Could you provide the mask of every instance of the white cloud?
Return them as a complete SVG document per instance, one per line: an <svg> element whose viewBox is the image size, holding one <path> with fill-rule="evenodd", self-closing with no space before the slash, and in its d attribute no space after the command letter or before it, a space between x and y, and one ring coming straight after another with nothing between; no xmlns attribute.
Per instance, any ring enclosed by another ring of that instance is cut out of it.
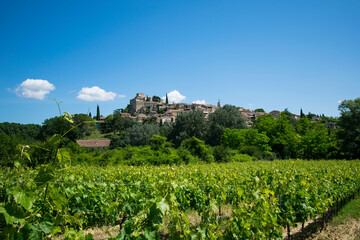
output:
<svg viewBox="0 0 360 240"><path fill-rule="evenodd" d="M114 100L115 96L116 98L116 93L111 92L107 92L97 86L96 86L89 88L87 87L83 87L78 93L78 94L77 98L81 100L88 101L103 101Z"/></svg>
<svg viewBox="0 0 360 240"><path fill-rule="evenodd" d="M32 98L40 100L43 100L45 96L55 89L55 86L47 81L48 80L36 79L28 79L21 83L19 87L15 89L16 94L22 97L27 98Z"/></svg>
<svg viewBox="0 0 360 240"><path fill-rule="evenodd" d="M120 98L125 98L127 96L125 95L117 95L119 99Z"/></svg>
<svg viewBox="0 0 360 240"><path fill-rule="evenodd" d="M197 104L206 104L205 100L195 100L197 101L193 101L192 103Z"/></svg>
<svg viewBox="0 0 360 240"><path fill-rule="evenodd" d="M340 105L343 101L344 100L339 100L338 102Z"/></svg>
<svg viewBox="0 0 360 240"><path fill-rule="evenodd" d="M174 90L172 91L167 94L169 103L181 103L186 97L181 94L176 90ZM162 99L163 99L164 102L166 99L165 95Z"/></svg>

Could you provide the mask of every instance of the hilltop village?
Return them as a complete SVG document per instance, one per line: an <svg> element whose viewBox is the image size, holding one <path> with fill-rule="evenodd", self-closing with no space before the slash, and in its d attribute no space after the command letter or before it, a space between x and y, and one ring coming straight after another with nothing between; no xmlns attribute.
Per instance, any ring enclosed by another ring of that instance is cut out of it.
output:
<svg viewBox="0 0 360 240"><path fill-rule="evenodd" d="M135 97L129 101L131 102L126 109L121 112L122 116L129 117L133 119L141 122L145 119L150 118L154 118L158 122L164 125L169 125L173 122L175 122L178 115L185 112L193 111L201 111L205 114L205 119L208 119L209 115L215 112L215 110L221 107L220 100L217 104L217 106L209 104L187 103L169 103L166 97L165 101L158 96L149 97L142 93L137 93ZM263 111L256 111L240 107L239 110L249 126L252 119L256 118L267 113ZM273 115L277 118L281 112L275 110L269 113ZM294 115L296 119L301 117L298 115Z"/></svg>

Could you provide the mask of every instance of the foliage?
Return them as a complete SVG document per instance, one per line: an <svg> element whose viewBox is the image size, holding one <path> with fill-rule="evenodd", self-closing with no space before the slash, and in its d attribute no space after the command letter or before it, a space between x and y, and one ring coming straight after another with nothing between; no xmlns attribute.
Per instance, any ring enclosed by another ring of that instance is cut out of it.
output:
<svg viewBox="0 0 360 240"><path fill-rule="evenodd" d="M251 161L253 160L252 157L247 154L240 154L239 151L231 149L222 145L217 145L219 146L212 147L212 152L215 162L220 162L218 163L227 162L242 162Z"/></svg>
<svg viewBox="0 0 360 240"><path fill-rule="evenodd" d="M48 119L46 119L43 124L41 130L41 136L43 140L45 140L55 135L55 134L59 134L61 135L67 132L73 128L73 124L71 122L67 121L66 121L64 116L58 116ZM70 131L67 135L66 137L71 140L75 141L77 137L77 135L74 131Z"/></svg>
<svg viewBox="0 0 360 240"><path fill-rule="evenodd" d="M145 124L157 124L157 118L154 116L150 117L148 117L143 119L142 123Z"/></svg>
<svg viewBox="0 0 360 240"><path fill-rule="evenodd" d="M353 197L360 188L360 161L286 161L206 164L147 166L129 166L121 165L101 167L97 166L81 166L61 168L45 165L32 169L18 167L11 169L7 168L1 169L0 180L0 224L2 239L45 239L54 238L77 239L92 239L91 235L85 236L83 229L87 229L97 226L111 226L120 225L120 231L116 239L160 239L165 236L171 239L283 239L282 229L313 219L329 210L334 211L337 206ZM228 206L232 211L222 212L223 206ZM138 151L151 151L149 146ZM114 150L112 157L118 156L118 150ZM195 215L200 217L198 221L192 221Z"/></svg>
<svg viewBox="0 0 360 240"><path fill-rule="evenodd" d="M300 135L300 140L298 152L298 157L304 159L322 159L327 158L334 155L333 151L335 151L335 143L328 131L323 124L319 124L316 122L312 122L306 117L304 117L299 120L298 125L298 131Z"/></svg>
<svg viewBox="0 0 360 240"><path fill-rule="evenodd" d="M297 152L297 148L299 141L300 136L297 133L293 125L288 120L289 116L285 113L281 113L280 117L277 121L271 114L259 116L255 122L254 128L260 133L264 133L269 139L269 145L274 153L275 153L277 157L284 158L296 158Z"/></svg>
<svg viewBox="0 0 360 240"><path fill-rule="evenodd" d="M345 100L339 105L340 115L338 123L340 127L340 131L338 132L338 136L341 141L341 149L345 156L349 158L354 159L360 158L360 98L357 98L353 100Z"/></svg>
<svg viewBox="0 0 360 240"><path fill-rule="evenodd" d="M261 133L256 129L240 129L242 130L235 129L231 130L227 128L224 133L221 139L221 144L226 147L233 149L242 150L247 153L250 153L245 151L250 146L254 147L258 153L256 157L261 158L265 158L271 156L271 148L268 144L270 140L265 133Z"/></svg>
<svg viewBox="0 0 360 240"><path fill-rule="evenodd" d="M22 140L17 137L13 135L10 136L2 132L1 134L0 132L0 166L9 166L13 165L17 151L16 150L16 146L21 143Z"/></svg>
<svg viewBox="0 0 360 240"><path fill-rule="evenodd" d="M23 124L15 123L3 122L5 123L0 123L0 133L3 133L9 136L15 137L23 140L23 143L30 143L39 140L39 135L41 131L41 126L36 124Z"/></svg>
<svg viewBox="0 0 360 240"><path fill-rule="evenodd" d="M157 109L157 113L159 114L163 114L168 110L165 108L160 108L158 107Z"/></svg>
<svg viewBox="0 0 360 240"><path fill-rule="evenodd" d="M224 105L223 107L216 110L213 114L209 115L209 129L212 129L207 134L207 143L214 146L220 144L220 140L226 128L233 129L241 129L246 128L246 124L237 107L230 105Z"/></svg>
<svg viewBox="0 0 360 240"><path fill-rule="evenodd" d="M150 124L146 124L147 123L140 125L141 124L136 124L126 130L123 137L125 146L126 145L137 146L146 145L147 141L155 134L159 135L159 127L158 125Z"/></svg>
<svg viewBox="0 0 360 240"><path fill-rule="evenodd" d="M167 140L166 137L161 136L154 134L148 141L148 142L150 145L152 150L159 151L159 150L164 151L170 144L165 140Z"/></svg>
<svg viewBox="0 0 360 240"><path fill-rule="evenodd" d="M262 108L258 108L253 111L255 112L264 112L266 111Z"/></svg>
<svg viewBox="0 0 360 240"><path fill-rule="evenodd" d="M92 133L96 132L96 126L95 122L93 122L90 116L86 114L75 114L72 116L73 122L73 126L77 126L78 124L78 127L72 130L75 135L76 135L77 139L82 138L86 136L90 136Z"/></svg>
<svg viewBox="0 0 360 240"><path fill-rule="evenodd" d="M204 113L200 111L190 111L192 112L182 113L178 115L176 121L173 125L171 133L169 135L169 139L173 141L176 146L179 146L183 140L187 139L191 137L195 137L199 139L204 139L207 127L205 119Z"/></svg>
<svg viewBox="0 0 360 240"><path fill-rule="evenodd" d="M224 147L223 145L219 145L212 148L213 155L215 162L230 162L233 160L233 156L237 153L236 152L228 147Z"/></svg>
<svg viewBox="0 0 360 240"><path fill-rule="evenodd" d="M295 115L288 110L288 108L286 108L282 113L281 111L281 115L286 115L286 117L289 123L296 129L297 127L297 122L295 118Z"/></svg>
<svg viewBox="0 0 360 240"><path fill-rule="evenodd" d="M134 125L134 121L129 117L123 117L120 112L121 111L115 111L112 115L108 116L105 120L105 124L106 132L114 132L114 134L118 133L122 133L124 131L128 128L132 127Z"/></svg>
<svg viewBox="0 0 360 240"><path fill-rule="evenodd" d="M249 162L253 161L253 159L250 155L245 153L245 154L240 153L236 153L233 157L232 161L233 160L235 162Z"/></svg>
<svg viewBox="0 0 360 240"><path fill-rule="evenodd" d="M181 147L182 147L188 150L192 155L197 157L203 161L208 162L212 162L214 159L209 149L205 146L205 142L193 136L194 137L189 138L182 142Z"/></svg>
<svg viewBox="0 0 360 240"><path fill-rule="evenodd" d="M153 96L152 99L154 102L161 102L161 98L158 96Z"/></svg>
<svg viewBox="0 0 360 240"><path fill-rule="evenodd" d="M76 114L71 117L72 121L67 121L65 116L58 116L45 120L41 129L41 139L45 140L57 134L63 134L67 132L66 137L71 140L74 141L77 139L85 137L90 135L96 131L96 126L89 115L85 114Z"/></svg>
<svg viewBox="0 0 360 240"><path fill-rule="evenodd" d="M124 109L120 109L120 112L123 113L129 113L130 111L131 106L132 105L128 104L127 105Z"/></svg>

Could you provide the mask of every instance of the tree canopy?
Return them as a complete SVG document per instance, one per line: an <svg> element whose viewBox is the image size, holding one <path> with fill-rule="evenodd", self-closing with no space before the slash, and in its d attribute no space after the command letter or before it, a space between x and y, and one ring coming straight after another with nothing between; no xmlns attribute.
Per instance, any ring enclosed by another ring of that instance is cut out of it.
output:
<svg viewBox="0 0 360 240"><path fill-rule="evenodd" d="M210 130L207 135L207 142L211 145L219 145L221 137L223 134L226 128L233 129L243 129L247 127L244 119L241 115L239 108L232 105L225 105L221 108L217 109L214 113L209 115L209 128Z"/></svg>
<svg viewBox="0 0 360 240"><path fill-rule="evenodd" d="M192 111L188 112L179 114L174 124L171 132L169 138L174 141L175 145L179 146L183 140L187 139L191 137L195 137L199 139L204 139L207 128L207 126L204 113L200 111Z"/></svg>
<svg viewBox="0 0 360 240"><path fill-rule="evenodd" d="M340 115L338 125L339 123L340 129L338 132L338 136L341 141L341 148L346 157L354 159L356 158L360 158L360 98L356 98L355 100L345 100L339 105Z"/></svg>

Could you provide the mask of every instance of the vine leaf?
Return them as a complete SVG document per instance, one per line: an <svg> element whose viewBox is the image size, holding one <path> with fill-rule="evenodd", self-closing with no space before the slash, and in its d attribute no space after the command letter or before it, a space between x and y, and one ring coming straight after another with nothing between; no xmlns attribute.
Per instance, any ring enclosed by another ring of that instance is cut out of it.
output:
<svg viewBox="0 0 360 240"><path fill-rule="evenodd" d="M42 166L40 169L39 173L37 175L34 180L38 185L42 185L48 182L49 182L54 179L54 168L51 166Z"/></svg>
<svg viewBox="0 0 360 240"><path fill-rule="evenodd" d="M57 154L57 158L60 163L64 162L68 162L72 159L71 158L69 151L65 149L61 148L62 149L58 149Z"/></svg>
<svg viewBox="0 0 360 240"><path fill-rule="evenodd" d="M34 196L30 193L29 192L25 192L23 189L19 188L15 188L13 192L13 196L16 203L21 204L26 210L30 211L31 207L32 207L33 203L35 200Z"/></svg>

